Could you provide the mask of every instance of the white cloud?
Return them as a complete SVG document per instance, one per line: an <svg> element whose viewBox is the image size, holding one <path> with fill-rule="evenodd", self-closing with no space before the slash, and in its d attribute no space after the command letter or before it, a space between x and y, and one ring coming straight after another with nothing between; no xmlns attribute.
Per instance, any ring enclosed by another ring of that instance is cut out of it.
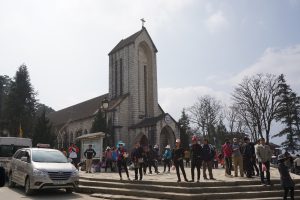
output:
<svg viewBox="0 0 300 200"><path fill-rule="evenodd" d="M213 6L211 2L209 2L205 4L205 11L209 14L213 12L214 10Z"/></svg>
<svg viewBox="0 0 300 200"><path fill-rule="evenodd" d="M151 1L143 0L133 0L129 2L121 0L91 0L87 1L77 0L28 0L4 1L0 1L0 52L1 74L6 74L12 77L20 64L24 63L28 65L32 83L39 93L38 97L41 102L58 109L86 100L100 94L108 92L108 58L107 53L122 39L141 29L140 17L146 19L146 26L153 39L158 36L160 30L165 26L172 28L172 22L181 18L183 14L182 10L191 5L195 0L155 0Z"/></svg>
<svg viewBox="0 0 300 200"><path fill-rule="evenodd" d="M226 18L223 13L223 11L219 10L213 13L205 20L205 24L208 29L211 33L215 33L225 29L229 24L228 20ZM209 9L211 9L210 7Z"/></svg>
<svg viewBox="0 0 300 200"><path fill-rule="evenodd" d="M241 82L241 81L245 76L249 76L254 75L260 73L269 73L277 75L283 74L287 76L286 77L287 83L291 85L292 89L300 95L300 44L296 45L281 49L275 48L270 48L266 49L262 56L258 60L258 61L235 76L230 80L232 84L236 84Z"/></svg>
<svg viewBox="0 0 300 200"><path fill-rule="evenodd" d="M189 87L177 88L159 88L158 92L159 96L159 103L165 111L169 113L177 120L180 118L181 112L183 108L187 108L191 106L196 102L198 97L205 95L210 95L216 98L222 102L227 104L230 100L230 94L220 91L215 90L206 86L187 86Z"/></svg>

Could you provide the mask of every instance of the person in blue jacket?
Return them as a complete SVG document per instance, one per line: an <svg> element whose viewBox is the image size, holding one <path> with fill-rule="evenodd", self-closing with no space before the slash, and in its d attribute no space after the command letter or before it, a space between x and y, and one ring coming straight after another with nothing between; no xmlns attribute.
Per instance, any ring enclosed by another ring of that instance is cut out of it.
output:
<svg viewBox="0 0 300 200"><path fill-rule="evenodd" d="M165 151L163 155L164 165L164 169L163 173L167 172L166 171L166 166L168 166L168 173L170 173L170 169L171 163L172 153L170 147L170 145L168 145L165 147Z"/></svg>

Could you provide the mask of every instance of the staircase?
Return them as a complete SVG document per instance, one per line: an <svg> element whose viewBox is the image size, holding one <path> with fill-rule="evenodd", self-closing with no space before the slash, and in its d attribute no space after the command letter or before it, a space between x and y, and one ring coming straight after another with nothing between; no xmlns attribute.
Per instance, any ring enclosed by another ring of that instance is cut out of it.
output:
<svg viewBox="0 0 300 200"><path fill-rule="evenodd" d="M259 181L254 180L252 181L244 181L226 182L222 181L191 183L162 182L148 181L122 181L111 179L113 180L97 178L80 178L80 185L77 192L88 193L95 197L110 199L118 199L127 200L144 199L153 200L160 199L183 200L203 200L207 199L211 200L226 199L230 200L234 199L239 200L253 199L260 200L276 200L282 199L283 193L279 180L272 180L273 186L262 186ZM295 188L295 199L300 199L300 179L297 179Z"/></svg>

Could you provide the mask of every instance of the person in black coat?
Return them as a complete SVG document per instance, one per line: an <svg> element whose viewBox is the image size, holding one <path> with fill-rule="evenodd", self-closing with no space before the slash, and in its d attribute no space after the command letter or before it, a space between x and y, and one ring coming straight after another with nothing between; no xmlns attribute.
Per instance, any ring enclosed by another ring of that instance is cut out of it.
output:
<svg viewBox="0 0 300 200"><path fill-rule="evenodd" d="M143 155L143 149L138 142L137 144L136 142L135 147L132 153L132 160L134 164L135 174L135 179L133 180L138 180L138 173L139 171L140 176L139 180L142 180L143 176L143 162L144 164Z"/></svg>
<svg viewBox="0 0 300 200"><path fill-rule="evenodd" d="M295 185L289 173L288 167L285 165L285 161L290 158L287 157L283 154L282 154L278 156L278 169L280 174L281 186L283 187L284 191L284 200L288 199L287 198L288 193L290 190L290 194L291 200L294 200L294 187Z"/></svg>
<svg viewBox="0 0 300 200"><path fill-rule="evenodd" d="M245 137L244 140L244 145L243 143L241 150L242 148L243 161L244 171L246 174L247 178L252 178L253 172L253 167L252 160L251 160L253 156L252 149L250 142L250 139L247 137Z"/></svg>
<svg viewBox="0 0 300 200"><path fill-rule="evenodd" d="M172 152L172 159L175 166L178 179L177 183L178 182L181 182L180 174L179 169L180 168L184 177L185 181L188 182L184 168L183 160L184 154L184 150L181 146L180 148L180 139L176 139L176 145Z"/></svg>
<svg viewBox="0 0 300 200"><path fill-rule="evenodd" d="M155 171L155 173L158 173L156 174L161 173L158 170L158 168L156 164L158 158L158 154L156 150L153 149L152 145L149 145L148 161L149 173L149 174L153 174L152 173L151 167L153 166Z"/></svg>
<svg viewBox="0 0 300 200"><path fill-rule="evenodd" d="M194 173L195 167L197 170L197 182L201 181L200 180L200 169L202 162L202 147L199 143L198 145L198 140L196 136L193 136L192 138L191 155L191 172L192 180L190 181L194 182Z"/></svg>
<svg viewBox="0 0 300 200"><path fill-rule="evenodd" d="M203 178L206 180L208 180L206 173L206 169L208 169L209 174L209 178L212 180L215 180L214 176L213 178L212 167L212 163L215 156L215 150L211 144L210 145L208 139L205 138L203 141L202 150L202 156L203 162L202 160L203 168Z"/></svg>

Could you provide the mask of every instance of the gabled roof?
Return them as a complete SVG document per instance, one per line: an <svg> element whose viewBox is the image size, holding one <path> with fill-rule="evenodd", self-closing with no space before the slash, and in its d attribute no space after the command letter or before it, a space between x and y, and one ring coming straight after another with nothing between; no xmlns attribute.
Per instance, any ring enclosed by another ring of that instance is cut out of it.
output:
<svg viewBox="0 0 300 200"><path fill-rule="evenodd" d="M123 39L112 49L108 55L110 55L127 46L135 42L136 39L144 30L146 33L149 37L154 49L155 49L155 52L157 52L157 49L152 40L146 28L145 27L141 27L143 28L139 31L130 36L125 39Z"/></svg>
<svg viewBox="0 0 300 200"><path fill-rule="evenodd" d="M71 121L74 121L88 118L94 116L98 110L100 106L102 101L106 98L108 98L108 94L105 94L94 98L80 103L63 109L55 112L53 112L48 115L47 116L54 126L61 125Z"/></svg>
<svg viewBox="0 0 300 200"><path fill-rule="evenodd" d="M102 137L103 139L105 137L105 133L103 132L98 132L96 133L92 133L83 135L76 138L76 140L80 140L84 139L88 140L87 139L97 138L101 137L100 138Z"/></svg>

